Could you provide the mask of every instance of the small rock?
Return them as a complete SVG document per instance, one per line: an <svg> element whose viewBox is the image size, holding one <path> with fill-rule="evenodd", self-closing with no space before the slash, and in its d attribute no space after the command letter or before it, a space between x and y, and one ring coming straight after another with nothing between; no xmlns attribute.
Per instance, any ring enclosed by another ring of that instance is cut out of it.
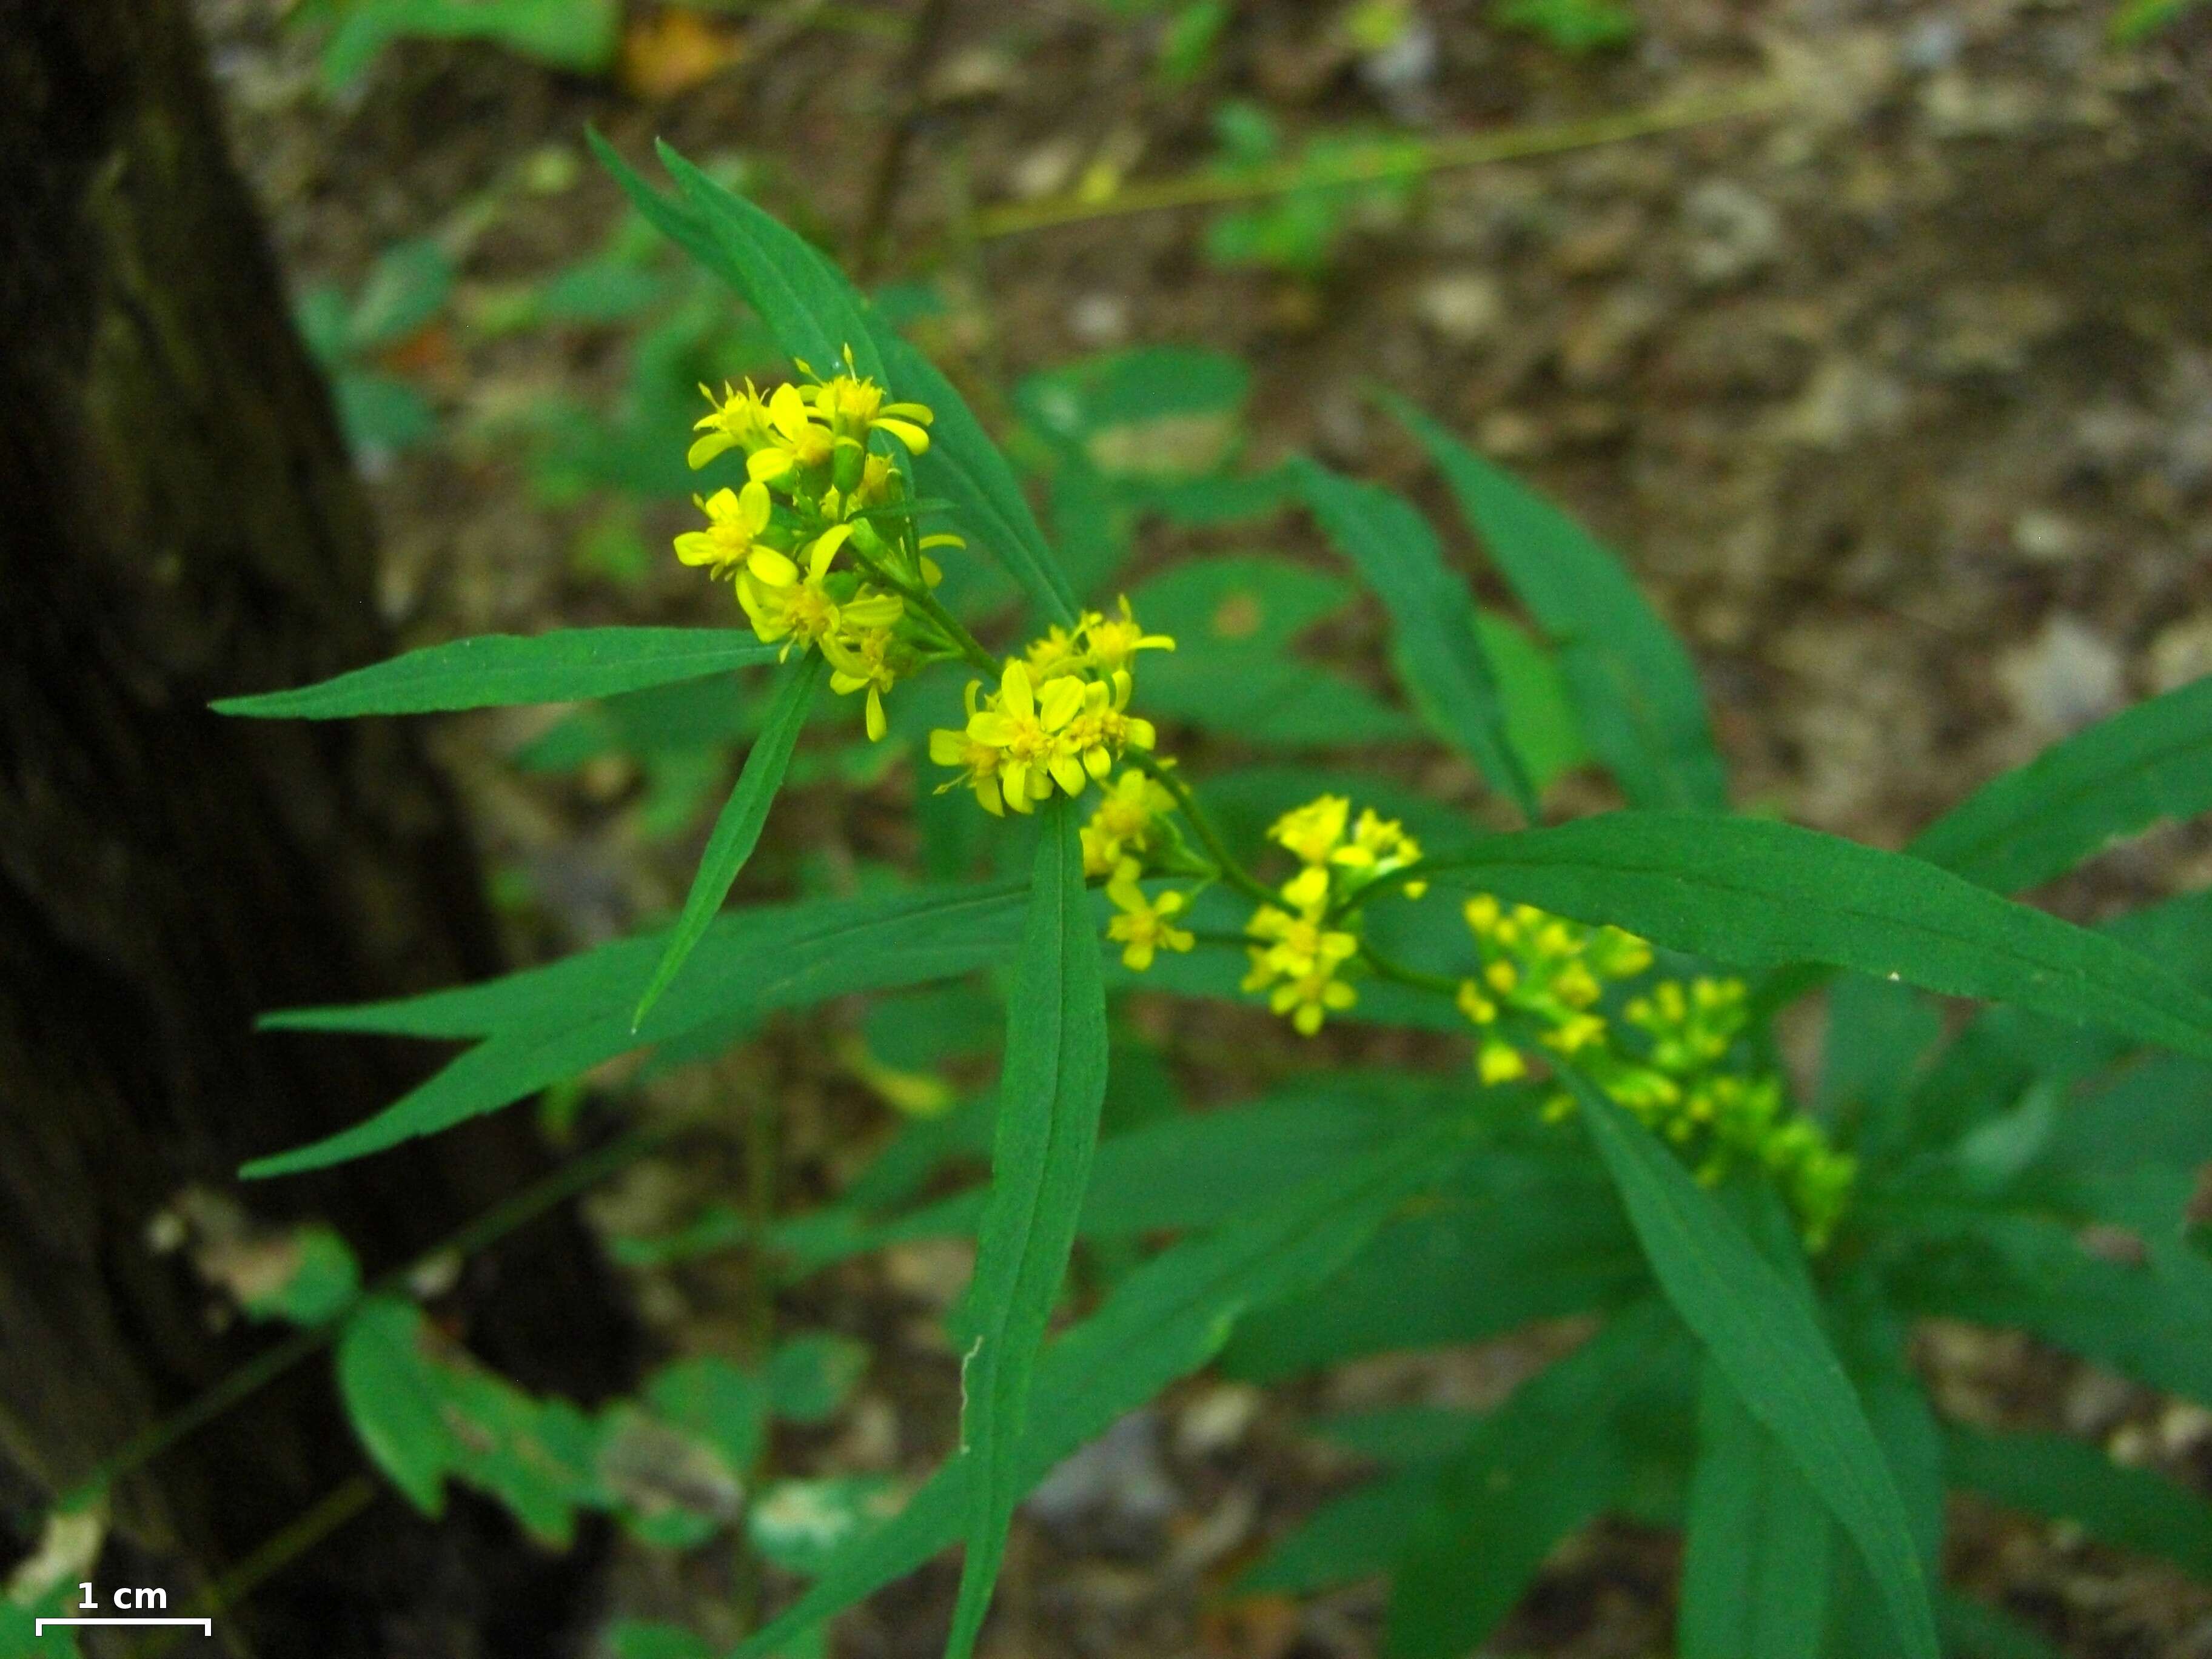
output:
<svg viewBox="0 0 2212 1659"><path fill-rule="evenodd" d="M951 53L943 59L929 76L926 90L933 102L946 103L997 97L1018 86L1022 73L1012 58L995 47L980 46Z"/></svg>
<svg viewBox="0 0 2212 1659"><path fill-rule="evenodd" d="M1396 120L1410 124L1427 121L1434 114L1433 87L1439 59L1438 43L1434 26L1419 12L1412 12L1385 45L1365 53L1359 61L1359 77Z"/></svg>
<svg viewBox="0 0 2212 1659"><path fill-rule="evenodd" d="M1946 13L1919 19L1904 35L1900 54L1904 65L1913 72L1925 74L1948 70L1955 64L1965 43L1965 29L1957 18Z"/></svg>
<svg viewBox="0 0 2212 1659"><path fill-rule="evenodd" d="M1184 1407L1176 1423L1176 1446L1185 1457L1199 1459L1232 1449L1243 1441L1261 1409L1265 1398L1259 1389L1244 1384L1223 1384L1207 1390Z"/></svg>
<svg viewBox="0 0 2212 1659"><path fill-rule="evenodd" d="M1443 340L1456 345L1474 345L1495 337L1505 321L1505 306L1501 287L1493 276L1478 273L1455 273L1438 276L1425 285L1415 300L1416 315Z"/></svg>
<svg viewBox="0 0 2212 1659"><path fill-rule="evenodd" d="M2212 1413L2192 1402L2169 1401L2161 1412L2158 1422L2158 1437L2166 1455L2177 1457L2185 1455L2212 1439Z"/></svg>
<svg viewBox="0 0 2212 1659"><path fill-rule="evenodd" d="M2208 610L2166 626L2151 641L2148 653L2148 676L2154 693L2169 692L2212 673L2212 610Z"/></svg>
<svg viewBox="0 0 2212 1659"><path fill-rule="evenodd" d="M1083 158L1083 147L1071 137L1054 137L1024 153L1013 165L1007 179L1011 193L1018 200L1034 200L1059 194L1066 189Z"/></svg>
<svg viewBox="0 0 2212 1659"><path fill-rule="evenodd" d="M1728 179L1711 179L1695 185L1683 200L1683 217L1691 238L1686 265L1692 278L1707 286L1722 287L1739 282L1779 258L1784 241L1780 215L1767 201L1741 185Z"/></svg>
<svg viewBox="0 0 2212 1659"><path fill-rule="evenodd" d="M1108 293L1096 293L1079 297L1071 307L1068 314L1068 328L1079 342L1096 349L1120 344L1127 336L1130 319L1128 301L1122 295Z"/></svg>
<svg viewBox="0 0 2212 1659"><path fill-rule="evenodd" d="M1103 1436L1058 1464L1030 1495L1023 1507L1046 1525L1063 1529L1089 1520L1102 1520L1121 1528L1153 1528L1176 1511L1181 1498L1162 1464L1160 1451L1160 1419L1155 1412L1145 1408L1121 1418Z"/></svg>
<svg viewBox="0 0 2212 1659"><path fill-rule="evenodd" d="M2035 639L2006 653L1997 663L1996 676L2024 723L2042 737L2065 736L2116 710L2122 699L2124 666L2118 651L2078 617L2062 612L2052 617Z"/></svg>
<svg viewBox="0 0 2212 1659"><path fill-rule="evenodd" d="M2066 1428L2075 1435L2100 1437L2124 1418L2135 1402L2136 1390L2127 1380L2099 1366L2085 1366L2066 1388L2061 1409Z"/></svg>
<svg viewBox="0 0 2212 1659"><path fill-rule="evenodd" d="M1519 411L1505 410L1494 412L1483 419L1476 434L1479 448L1490 456L1510 459L1538 454L1548 445L1548 432L1536 418Z"/></svg>
<svg viewBox="0 0 2212 1659"><path fill-rule="evenodd" d="M1820 362L1802 395L1781 417L1778 434L1785 440L1821 449L1842 450L1867 434L1893 429L1902 423L1909 407L1908 392L1899 382L1863 362L1838 355Z"/></svg>
<svg viewBox="0 0 2212 1659"><path fill-rule="evenodd" d="M2016 516L2010 529L2013 546L2022 557L2038 564L2061 564L2079 556L2086 549L2086 539L2078 526L2065 516L2048 508L2028 508Z"/></svg>

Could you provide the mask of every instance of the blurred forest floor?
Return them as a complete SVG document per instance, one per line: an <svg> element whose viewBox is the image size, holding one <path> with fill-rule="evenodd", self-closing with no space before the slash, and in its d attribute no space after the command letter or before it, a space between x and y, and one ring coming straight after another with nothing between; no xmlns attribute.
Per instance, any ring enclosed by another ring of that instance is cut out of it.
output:
<svg viewBox="0 0 2212 1659"><path fill-rule="evenodd" d="M357 284L386 247L434 235L460 254L453 318L410 337L386 365L429 392L448 435L368 463L381 526L387 616L410 641L589 623L724 621L726 599L663 553L691 511L677 491L644 511L648 568L616 580L592 560L580 509L532 489L501 421L557 396L606 404L627 373L621 329L471 327L512 291L597 249L621 206L580 143L588 121L636 160L659 134L696 157L742 153L765 200L845 251L867 218L892 120L915 101L878 279L930 276L947 305L929 340L971 388L1124 343L1205 343L1250 361L1254 457L1300 447L1445 507L1409 443L1363 400L1363 383L1387 381L1554 493L1624 553L1699 659L1741 802L1887 847L2058 734L2212 669L2212 11L2133 50L2106 46L2105 9L2063 0L1643 1L1641 40L1624 54L1579 61L1489 27L1468 0L1423 0L1428 52L1357 63L1323 7L1250 0L1194 84L1170 89L1150 70L1150 33L1090 0L953 0L909 85L910 40L850 27L716 22L732 62L678 92L574 80L483 46L404 43L346 100L317 92L313 52L268 0L201 0L236 140L296 287ZM1373 1651L1380 1593L1220 1603L1217 1593L1255 1549L1347 1474L1245 1389L1198 1382L1124 1430L1019 1533L991 1639L1000 1655L1361 1656ZM1587 117L1770 76L1790 91L1776 112L1534 161L1443 173L1351 239L1320 279L1217 268L1200 257L1200 216L1175 210L963 242L960 209L1064 191L1103 155L1141 178L1200 165L1221 97L1255 98L1292 131L1356 121L1440 134ZM538 713L445 723L435 740L468 793L487 854L530 895L510 913L525 954L591 944L679 899L705 825L671 840L637 833L635 770L611 757L562 781L517 776L503 758L551 717ZM2212 1656L2212 1592L2040 1524L1961 1510L1954 1567L2081 1656ZM810 1311L879 1343L872 1382L840 1428L786 1449L823 1470L923 1467L949 1443L956 1397L933 1317L959 1283L959 1255L913 1247L808 1285ZM2068 1428L2212 1492L2212 1418L2017 1340L1957 1328L1924 1334L1924 1371L1951 1411L1972 1420ZM1674 1545L1610 1525L1561 1554L1495 1650L1622 1659L1667 1650ZM787 1192L823 1192L887 1116L827 1065L771 1053ZM1528 1368L1522 1345L1355 1365L1310 1391L1328 1405L1494 1401ZM2200 829L2159 832L2043 897L2080 919L2212 882L2212 839ZM1198 1099L1233 1094L1294 1041L1246 1010L1165 1012ZM770 839L835 863L896 847L903 787L781 807ZM744 1268L708 1262L638 1278L641 1310L672 1348L744 1316ZM840 1626L847 1654L933 1653L952 1581L941 1565ZM712 1621L718 1569L637 1558L617 1580L625 1610ZM609 1224L646 1231L680 1216L713 1171L647 1166L601 1201ZM1305 529L1286 520L1256 531L1144 536L1140 562L1181 547L1304 546ZM1419 781L1449 799L1476 794L1465 767L1439 760ZM1330 1036L1334 1058L1372 1056L1374 1038Z"/></svg>

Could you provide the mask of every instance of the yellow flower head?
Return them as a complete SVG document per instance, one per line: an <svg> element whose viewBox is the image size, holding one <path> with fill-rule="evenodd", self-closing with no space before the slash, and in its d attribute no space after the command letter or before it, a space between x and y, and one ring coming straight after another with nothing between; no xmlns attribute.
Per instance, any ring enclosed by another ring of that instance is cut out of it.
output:
<svg viewBox="0 0 2212 1659"><path fill-rule="evenodd" d="M1350 933L1328 928L1313 911L1298 915L1272 906L1262 906L1246 924L1246 933L1265 945L1251 951L1254 966L1243 986L1248 991L1261 988L1278 978L1303 976L1317 971L1333 975L1358 951L1358 939Z"/></svg>
<svg viewBox="0 0 2212 1659"><path fill-rule="evenodd" d="M699 389L711 404L710 413L696 422L694 429L705 434L692 443L687 457L689 465L695 470L731 448L742 448L748 455L773 441L766 403L749 379L741 392L726 384L720 399L702 384Z"/></svg>
<svg viewBox="0 0 2212 1659"><path fill-rule="evenodd" d="M1173 651L1176 644L1172 637L1164 635L1146 635L1134 618L1128 599L1124 594L1119 600L1120 617L1112 620L1095 612L1085 612L1083 625L1091 660L1108 675L1129 668L1139 652L1150 649Z"/></svg>
<svg viewBox="0 0 2212 1659"><path fill-rule="evenodd" d="M1310 1036L1319 1032L1328 1012L1341 1012L1356 1005L1358 994L1352 986L1333 976L1331 970L1317 968L1313 972L1277 985L1270 995L1270 1006L1273 1013L1290 1016L1294 1029L1302 1036Z"/></svg>
<svg viewBox="0 0 2212 1659"><path fill-rule="evenodd" d="M886 403L884 390L872 379L858 374L849 343L843 349L844 372L823 380L802 361L797 366L814 381L804 395L811 398L815 412L837 441L854 442L864 448L870 431L880 428L893 436L912 453L920 456L930 447L927 427L933 421L933 412L921 403Z"/></svg>
<svg viewBox="0 0 2212 1659"><path fill-rule="evenodd" d="M1156 731L1151 721L1126 713L1133 687L1130 675L1117 670L1108 682L1091 681L1085 683L1080 707L1060 736L1060 753L1074 757L1091 778L1103 782L1115 764L1130 749L1150 751L1156 743ZM1061 679L1049 684L1071 683Z"/></svg>
<svg viewBox="0 0 2212 1659"><path fill-rule="evenodd" d="M842 627L860 629L890 626L902 613L902 602L895 595L872 594L864 590L842 605L831 594L826 584L837 550L848 535L848 526L837 526L818 537L809 550L804 573L790 557L769 549L756 546L746 568L737 579L738 597L758 636L767 642L786 638L797 646L817 645Z"/></svg>
<svg viewBox="0 0 2212 1659"><path fill-rule="evenodd" d="M820 648L832 666L831 690L844 696L866 689L866 728L870 741L881 741L887 727L881 696L895 686L899 672L896 637L890 626L869 626L836 632L821 639ZM845 606L844 617L849 623L854 611L866 600ZM894 604L903 605L896 596L890 596Z"/></svg>
<svg viewBox="0 0 2212 1659"><path fill-rule="evenodd" d="M1268 836L1289 850L1304 863L1313 866L1325 863L1341 844L1351 804L1347 798L1325 795L1312 802L1283 814L1267 831Z"/></svg>
<svg viewBox="0 0 2212 1659"><path fill-rule="evenodd" d="M1182 911L1188 903L1187 895L1179 891L1164 891L1156 902L1149 901L1138 883L1139 867L1134 860L1123 860L1105 890L1120 913L1109 920L1108 938L1124 944L1123 963L1139 972L1149 969L1158 949L1188 952L1195 944L1193 933L1170 926L1169 919Z"/></svg>
<svg viewBox="0 0 2212 1659"><path fill-rule="evenodd" d="M1086 875L1095 877L1111 873L1127 854L1140 854L1150 850L1154 824L1174 809L1174 798L1165 788L1140 772L1130 769L1116 778L1081 831Z"/></svg>
<svg viewBox="0 0 2212 1659"><path fill-rule="evenodd" d="M753 556L770 520L770 501L765 485L750 481L740 492L723 488L707 499L693 498L709 521L706 530L687 532L675 538L674 547L678 558L686 564L708 566L710 577L736 574Z"/></svg>
<svg viewBox="0 0 2212 1659"><path fill-rule="evenodd" d="M930 732L929 750L933 763L961 769L964 775L940 784L936 793L942 793L963 785L973 789L980 804L994 817L1002 817L1006 807L999 775L1004 751L998 748L974 738L964 727L958 729L938 728ZM978 711L976 697L980 684L970 681L964 693L967 710L971 723Z"/></svg>
<svg viewBox="0 0 2212 1659"><path fill-rule="evenodd" d="M749 477L764 483L789 482L795 476L827 465L835 451L835 439L829 427L814 420L812 409L799 388L787 383L777 386L766 403L768 434L758 447L750 450L747 465Z"/></svg>
<svg viewBox="0 0 2212 1659"><path fill-rule="evenodd" d="M1034 678L1040 682L1061 674L1080 672L1085 654L1079 637L1080 623L1073 630L1057 624L1049 627L1045 635L1030 643L1025 653L1027 664Z"/></svg>
<svg viewBox="0 0 2212 1659"><path fill-rule="evenodd" d="M1039 696L1023 662L1011 660L1005 668L1000 690L971 716L966 729L969 738L999 752L998 771L1006 805L1024 814L1051 794L1054 782L1070 796L1079 795L1089 778L1081 763L1065 746L1060 737L1084 706L1085 688L1080 681L1064 678L1046 682Z"/></svg>

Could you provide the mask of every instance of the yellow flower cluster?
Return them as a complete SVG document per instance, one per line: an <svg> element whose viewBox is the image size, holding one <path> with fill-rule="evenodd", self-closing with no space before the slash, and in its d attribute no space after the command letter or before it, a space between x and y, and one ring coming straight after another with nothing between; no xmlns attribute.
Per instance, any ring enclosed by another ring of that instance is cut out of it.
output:
<svg viewBox="0 0 2212 1659"><path fill-rule="evenodd" d="M1007 808L1027 814L1057 789L1073 798L1092 782L1103 783L1128 750L1150 751L1157 738L1152 722L1127 712L1133 688L1133 663L1142 649L1174 649L1173 639L1142 633L1123 599L1119 619L1085 611L1073 629L1057 629L1030 647L1025 658L1006 663L998 690L983 695L980 681L967 686L965 726L931 732L932 761L963 772L940 789L968 786L986 810L999 816Z"/></svg>
<svg viewBox="0 0 2212 1659"><path fill-rule="evenodd" d="M1124 769L1103 793L1103 799L1080 832L1085 877L1095 879L1114 875L1125 860L1133 857L1141 862L1162 841L1167 817L1175 808L1175 799L1165 787L1138 769Z"/></svg>
<svg viewBox="0 0 2212 1659"><path fill-rule="evenodd" d="M1139 884L1140 866L1134 859L1122 860L1105 890L1118 912L1108 923L1108 938L1125 945L1122 959L1126 966L1140 972L1149 969L1159 948L1187 953L1196 942L1191 932L1171 926L1169 920L1186 908L1189 896L1176 890L1162 893L1157 901L1149 900Z"/></svg>
<svg viewBox="0 0 2212 1659"><path fill-rule="evenodd" d="M882 387L857 374L848 346L842 372L823 379L802 362L808 385L782 384L764 396L750 380L718 396L702 386L711 407L687 458L695 469L733 449L744 457L748 482L696 500L708 525L674 539L678 559L732 580L738 601L760 639L819 650L830 665L832 689L843 696L865 691L868 736L880 740L886 727L881 697L902 677L948 646L940 631L910 602L940 580L931 550L962 544L955 535L918 535L903 479L890 453L869 447L873 433L882 432L911 454L927 452L932 411L920 404L887 402Z"/></svg>
<svg viewBox="0 0 2212 1659"><path fill-rule="evenodd" d="M1507 1082L1528 1074L1530 1058L1500 1030L1502 1014L1539 1027L1538 1042L1575 1062L1611 1098L1692 1158L1698 1179L1711 1185L1743 1164L1768 1170L1791 1202L1809 1246L1825 1244L1848 1200L1856 1161L1832 1149L1816 1123L1789 1113L1778 1077L1723 1069L1749 1018L1746 986L1735 979L1662 980L1622 1007L1622 1023L1643 1034L1638 1053L1628 1053L1595 1008L1606 982L1632 979L1649 969L1653 956L1646 942L1613 927L1589 927L1522 904L1508 909L1488 894L1469 899L1464 913L1483 962L1478 974L1459 987L1458 1006L1480 1032L1477 1067L1485 1083ZM1575 1097L1562 1092L1549 1102L1546 1115L1555 1119L1572 1115Z"/></svg>
<svg viewBox="0 0 2212 1659"><path fill-rule="evenodd" d="M1461 983L1457 1006L1482 1033L1476 1064L1484 1082L1495 1085L1526 1075L1528 1060L1497 1028L1501 1006L1543 1026L1540 1041L1560 1054L1571 1055L1605 1042L1607 1027L1604 1018L1590 1011L1601 998L1603 981L1632 978L1649 969L1652 956L1646 943L1615 927L1591 928L1522 904L1509 911L1485 893L1468 901L1463 912L1482 962L1477 975Z"/></svg>
<svg viewBox="0 0 2212 1659"><path fill-rule="evenodd" d="M1242 985L1246 991L1268 991L1272 1011L1288 1017L1301 1035L1315 1035L1328 1015L1356 1006L1357 990L1340 975L1359 948L1357 934L1331 923L1345 915L1358 892L1379 877L1419 860L1422 849L1395 820L1383 820L1370 807L1352 824L1348 799L1326 795L1283 815L1269 830L1268 836L1299 859L1301 870L1278 890L1283 904L1260 906L1244 930L1259 943L1247 948L1252 965ZM1405 883L1408 896L1419 896L1424 883Z"/></svg>

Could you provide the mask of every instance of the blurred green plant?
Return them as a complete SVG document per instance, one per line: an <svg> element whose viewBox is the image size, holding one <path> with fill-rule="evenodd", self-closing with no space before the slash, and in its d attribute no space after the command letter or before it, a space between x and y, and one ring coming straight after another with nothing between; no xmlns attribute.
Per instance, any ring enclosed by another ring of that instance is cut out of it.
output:
<svg viewBox="0 0 2212 1659"><path fill-rule="evenodd" d="M2109 27L2112 38L2121 45L2137 45L2169 27L2184 15L2199 8L2204 0L2125 0L2112 18Z"/></svg>
<svg viewBox="0 0 2212 1659"><path fill-rule="evenodd" d="M1634 40L1640 28L1636 12L1619 0L1494 0L1489 14L1498 27L1537 36L1563 52L1578 56L1624 47Z"/></svg>
<svg viewBox="0 0 2212 1659"><path fill-rule="evenodd" d="M414 38L487 40L549 65L580 73L601 73L611 68L619 48L622 21L621 0L301 0L289 15L295 25L325 30L319 69L325 93L341 95L359 86L386 47L398 40Z"/></svg>
<svg viewBox="0 0 2212 1659"><path fill-rule="evenodd" d="M439 244L425 238L395 244L380 256L352 298L335 285L317 285L301 295L295 317L311 352L328 375L348 445L357 455L393 453L423 442L436 431L437 416L416 387L379 367L379 359L428 329L447 306L455 280L453 261Z"/></svg>
<svg viewBox="0 0 2212 1659"><path fill-rule="evenodd" d="M1214 127L1218 152L1213 171L1226 183L1267 179L1287 164L1295 169L1295 182L1263 201L1218 213L1208 224L1204 245L1208 258L1224 267L1256 266L1306 276L1317 276L1326 268L1345 234L1357 227L1393 223L1408 210L1427 148L1417 139L1324 132L1304 140L1293 156L1287 155L1277 123L1263 106L1246 100L1224 100L1214 111ZM1360 182L1340 182L1344 174L1373 171Z"/></svg>

